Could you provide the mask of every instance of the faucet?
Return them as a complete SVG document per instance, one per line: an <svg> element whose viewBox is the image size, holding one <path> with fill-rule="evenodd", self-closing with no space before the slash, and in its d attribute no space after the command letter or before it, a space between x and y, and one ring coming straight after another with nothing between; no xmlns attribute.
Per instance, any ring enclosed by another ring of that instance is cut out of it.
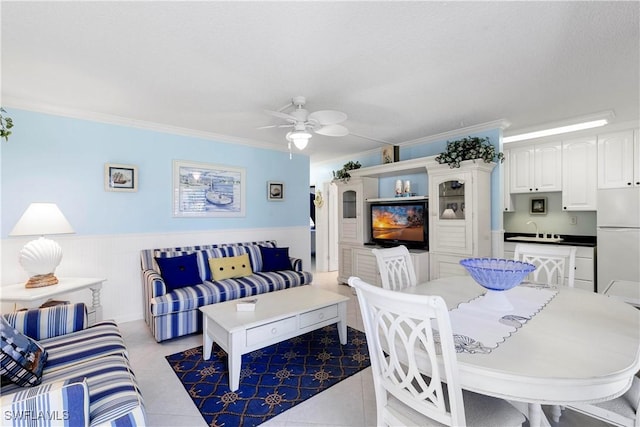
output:
<svg viewBox="0 0 640 427"><path fill-rule="evenodd" d="M535 226L536 232L536 238L539 238L539 232L538 225L533 221L527 221L526 223L527 225L532 224Z"/></svg>

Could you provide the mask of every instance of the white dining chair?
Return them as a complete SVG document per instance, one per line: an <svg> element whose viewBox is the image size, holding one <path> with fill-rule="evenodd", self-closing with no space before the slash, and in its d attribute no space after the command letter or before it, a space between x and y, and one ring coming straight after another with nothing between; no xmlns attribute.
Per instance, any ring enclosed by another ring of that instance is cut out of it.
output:
<svg viewBox="0 0 640 427"><path fill-rule="evenodd" d="M382 282L382 287L385 289L397 290L411 286L415 286L417 281L414 268L410 254L406 246L401 245L393 248L376 249L372 249L372 253L375 255Z"/></svg>
<svg viewBox="0 0 640 427"><path fill-rule="evenodd" d="M530 274L528 280L536 283L540 283L556 285L565 285L565 276L567 277L566 286L570 287L574 287L575 279L575 266L576 248L571 246L555 246L539 244L534 244L518 243L515 248L514 259L516 260L530 263L536 266L536 270Z"/></svg>
<svg viewBox="0 0 640 427"><path fill-rule="evenodd" d="M629 427L640 427L640 379L634 375L630 389L623 395L615 399L599 403L591 404L576 404L566 405L566 407L605 422L616 426Z"/></svg>
<svg viewBox="0 0 640 427"><path fill-rule="evenodd" d="M378 426L418 426L433 425L434 421L449 426L475 425L480 426L511 426L522 425L526 418L507 401L462 390L460 386L457 362L448 310L441 296L414 295L381 288L364 282L356 277L350 277L348 282L356 291L363 320L371 364L376 400Z"/></svg>

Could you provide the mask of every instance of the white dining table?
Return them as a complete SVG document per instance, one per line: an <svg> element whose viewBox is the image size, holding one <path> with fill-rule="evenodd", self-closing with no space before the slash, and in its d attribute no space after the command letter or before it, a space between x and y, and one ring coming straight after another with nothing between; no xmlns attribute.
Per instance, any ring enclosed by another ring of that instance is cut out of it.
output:
<svg viewBox="0 0 640 427"><path fill-rule="evenodd" d="M509 400L527 415L531 426L550 425L541 408L541 404L561 405L579 402L592 403L611 399L620 396L630 387L632 378L640 369L640 310L618 300L576 288L558 287L558 293L526 323L488 353L457 353L460 383L464 389ZM442 296L450 310L483 294L487 291L468 276L458 276L438 279L403 289L405 293Z"/></svg>

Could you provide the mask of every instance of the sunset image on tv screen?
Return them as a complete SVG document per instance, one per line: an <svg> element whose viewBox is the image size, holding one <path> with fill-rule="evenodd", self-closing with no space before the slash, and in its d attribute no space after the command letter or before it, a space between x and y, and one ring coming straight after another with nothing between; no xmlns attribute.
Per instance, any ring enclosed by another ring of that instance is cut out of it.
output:
<svg viewBox="0 0 640 427"><path fill-rule="evenodd" d="M382 206L372 206L372 230L374 239L398 240L409 241L422 241L424 236L424 207L420 205L386 205Z"/></svg>

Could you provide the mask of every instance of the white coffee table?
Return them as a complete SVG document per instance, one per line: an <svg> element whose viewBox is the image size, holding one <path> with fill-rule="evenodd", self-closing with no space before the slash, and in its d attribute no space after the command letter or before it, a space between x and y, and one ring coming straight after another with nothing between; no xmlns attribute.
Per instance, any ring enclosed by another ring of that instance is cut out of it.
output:
<svg viewBox="0 0 640 427"><path fill-rule="evenodd" d="M211 356L213 341L228 353L229 380L231 391L238 390L241 366L241 355L332 324L337 323L340 343L344 345L347 341L346 305L349 297L321 289L311 285L297 287L263 294L239 300L235 300L199 307L203 314L203 335L204 359L208 360ZM254 311L237 311L236 303L253 298L258 299Z"/></svg>

